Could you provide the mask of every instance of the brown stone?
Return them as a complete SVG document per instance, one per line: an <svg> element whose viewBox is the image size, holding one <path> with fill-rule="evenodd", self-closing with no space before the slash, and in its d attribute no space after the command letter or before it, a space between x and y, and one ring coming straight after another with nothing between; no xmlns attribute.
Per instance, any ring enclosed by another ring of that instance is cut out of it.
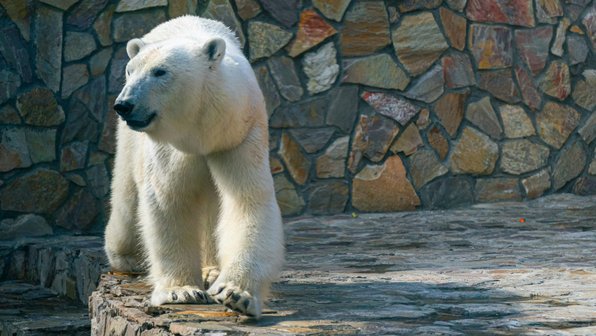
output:
<svg viewBox="0 0 596 336"><path fill-rule="evenodd" d="M87 56L96 49L96 44L93 35L87 33L75 32L67 31L64 43L64 60L68 62L81 59Z"/></svg>
<svg viewBox="0 0 596 336"><path fill-rule="evenodd" d="M538 110L541 104L542 100L541 95L538 91L537 87L534 82L530 72L523 67L518 65L516 65L514 70L521 93L522 99L525 105L534 111Z"/></svg>
<svg viewBox="0 0 596 336"><path fill-rule="evenodd" d="M471 20L480 22L501 23L505 23L513 25L526 26L531 27L535 25L533 3L535 1L529 0L469 0L466 7L466 16Z"/></svg>
<svg viewBox="0 0 596 336"><path fill-rule="evenodd" d="M354 178L352 182L352 205L356 208L362 211L373 211L380 212L413 210L420 204L420 200L410 182L407 178L405 168L401 160L398 156L391 156L381 165L368 165L361 170Z"/></svg>
<svg viewBox="0 0 596 336"><path fill-rule="evenodd" d="M248 27L249 53L251 62L264 57L269 57L282 48L291 40L293 34L284 30L284 29L278 26L263 22L255 21L250 21Z"/></svg>
<svg viewBox="0 0 596 336"><path fill-rule="evenodd" d="M305 203L303 199L297 192L293 184L282 174L278 174L274 176L274 183L276 195L277 202L280 208L282 215L286 216L295 215L299 214L304 209Z"/></svg>
<svg viewBox="0 0 596 336"><path fill-rule="evenodd" d="M409 73L415 76L422 74L433 64L448 47L444 37L430 12L426 12L419 14L406 16L401 20L401 24L392 32L393 45L397 56L400 61ZM425 43L419 43L422 39Z"/></svg>
<svg viewBox="0 0 596 336"><path fill-rule="evenodd" d="M345 12L351 1L352 0L312 0L313 4L315 8L316 8L324 15L328 18L336 21L340 22Z"/></svg>
<svg viewBox="0 0 596 336"><path fill-rule="evenodd" d="M478 24L472 24L470 28L469 43L469 48L479 69L494 69L510 67L512 64L512 32L509 27Z"/></svg>
<svg viewBox="0 0 596 336"><path fill-rule="evenodd" d="M67 198L69 182L57 172L43 168L39 168L15 179L3 186L2 193L0 193L0 199L1 209L5 211L27 212L49 214L53 213L63 202Z"/></svg>
<svg viewBox="0 0 596 336"><path fill-rule="evenodd" d="M352 143L352 148L349 156L348 167L351 172L355 173L363 156L365 156L375 163L382 160L398 132L399 128L395 122L385 117L375 114L371 115L363 114L360 118L359 122L356 127Z"/></svg>
<svg viewBox="0 0 596 336"><path fill-rule="evenodd" d="M334 35L337 31L313 10L309 9L303 11L300 15L300 19L297 33L295 39L289 44L287 48L289 56L294 57L317 45L330 36Z"/></svg>
<svg viewBox="0 0 596 336"><path fill-rule="evenodd" d="M10 128L8 129L0 129L0 172L7 172L17 168L23 168L31 166L32 162L30 158L25 132L20 128Z"/></svg>
<svg viewBox="0 0 596 336"><path fill-rule="evenodd" d="M553 187L555 191L561 189L565 184L581 174L584 169L586 163L587 157L580 141L575 141L572 145L562 150L561 151L557 160L554 165L554 168L552 173Z"/></svg>
<svg viewBox="0 0 596 336"><path fill-rule="evenodd" d="M153 9L148 11L126 13L126 14L115 17L112 23L112 37L115 42L126 42L133 38L140 38L156 26L166 20L166 16L164 11L160 9Z"/></svg>
<svg viewBox="0 0 596 336"><path fill-rule="evenodd" d="M444 93L444 79L442 67L440 65L436 65L430 70L421 76L410 88L404 95L409 98L422 101L428 103L432 103Z"/></svg>
<svg viewBox="0 0 596 336"><path fill-rule="evenodd" d="M284 171L285 171L285 169L282 162L277 158L270 155L270 170L273 175L278 174Z"/></svg>
<svg viewBox="0 0 596 336"><path fill-rule="evenodd" d="M30 41L30 23L33 11L34 11L34 2L26 1L0 0L0 4L6 12L6 14L11 20L18 28L21 34L26 41ZM69 2L72 4L78 0L69 0L63 2ZM42 1L47 2L48 0Z"/></svg>
<svg viewBox="0 0 596 336"><path fill-rule="evenodd" d="M423 108L419 113L416 121L416 125L421 129L425 129L430 123L430 113L429 109L425 108Z"/></svg>
<svg viewBox="0 0 596 336"><path fill-rule="evenodd" d="M112 52L112 48L105 48L95 54L90 58L89 62L90 72L91 76L96 77L105 73L105 71L111 59Z"/></svg>
<svg viewBox="0 0 596 336"><path fill-rule="evenodd" d="M466 38L466 28L467 22L465 17L458 15L454 12L448 9L441 7L439 12L442 24L446 35L449 40L452 47L461 51L465 48Z"/></svg>
<svg viewBox="0 0 596 336"><path fill-rule="evenodd" d="M466 54L456 52L443 57L442 60L442 65L446 86L449 88L458 88L476 85L475 77L471 62L469 58Z"/></svg>
<svg viewBox="0 0 596 336"><path fill-rule="evenodd" d="M48 129L30 128L25 130L25 134L27 141L27 145L32 163L47 162L53 162L56 158L56 129Z"/></svg>
<svg viewBox="0 0 596 336"><path fill-rule="evenodd" d="M342 213L344 210L348 200L349 194L349 187L347 181L326 181L324 182L318 182L311 185L308 189L309 197L308 201L307 212L314 215L328 215Z"/></svg>
<svg viewBox="0 0 596 336"><path fill-rule="evenodd" d="M379 113L391 118L399 123L404 127L419 110L419 108L405 99L384 93L364 91L361 96L365 101Z"/></svg>
<svg viewBox="0 0 596 336"><path fill-rule="evenodd" d="M288 28L293 26L298 20L298 14L299 0L286 0L282 1L276 0L259 0L264 9L275 19L281 23Z"/></svg>
<svg viewBox="0 0 596 336"><path fill-rule="evenodd" d="M591 69L589 70L584 70L583 74L583 79L578 80L574 88L572 95L574 101L580 106L589 111L593 111L596 106L596 96L594 93L594 87L596 87L596 70Z"/></svg>
<svg viewBox="0 0 596 336"><path fill-rule="evenodd" d="M443 126L452 138L455 138L458 129L464 116L464 106L470 92L467 90L461 92L447 93L434 104L433 109L435 113L439 118Z"/></svg>
<svg viewBox="0 0 596 336"><path fill-rule="evenodd" d="M522 107L513 105L505 105L501 105L499 109L505 132L506 138L521 138L529 136L536 134L534 128L530 119Z"/></svg>
<svg viewBox="0 0 596 336"><path fill-rule="evenodd" d="M93 223L99 212L96 199L91 194L82 188L74 194L56 213L56 225L57 225L70 230L75 229L80 232L88 230Z"/></svg>
<svg viewBox="0 0 596 336"><path fill-rule="evenodd" d="M461 138L456 144L450 159L450 165L451 171L455 174L489 175L493 172L499 153L498 145L487 136L469 127L465 127L462 132Z"/></svg>
<svg viewBox="0 0 596 336"><path fill-rule="evenodd" d="M410 172L414 186L418 189L438 177L446 174L448 170L445 166L438 161L432 150L420 150L413 154L408 161L410 168Z"/></svg>
<svg viewBox="0 0 596 336"><path fill-rule="evenodd" d="M329 141L333 135L335 131L332 127L328 127L326 128L318 128L314 129L310 128L305 128L293 129L289 130L292 136L301 146L309 154L317 152L324 147Z"/></svg>
<svg viewBox="0 0 596 336"><path fill-rule="evenodd" d="M422 138L420 136L418 128L413 122L405 129L391 148L394 153L403 152L407 156L409 156L416 152L418 148L423 146Z"/></svg>
<svg viewBox="0 0 596 336"><path fill-rule="evenodd" d="M500 165L501 170L507 173L518 175L538 169L545 166L549 157L550 152L547 146L534 143L526 139L521 139L519 140L515 140L507 141L503 143Z"/></svg>
<svg viewBox="0 0 596 336"><path fill-rule="evenodd" d="M109 109L106 115L100 139L98 145L98 149L111 154L115 154L116 142L116 128L118 120L118 116L113 109L114 102L116 97L111 95L108 102Z"/></svg>
<svg viewBox="0 0 596 336"><path fill-rule="evenodd" d="M17 111L13 106L9 105L6 105L0 108L0 124L20 124L21 120Z"/></svg>
<svg viewBox="0 0 596 336"><path fill-rule="evenodd" d="M551 187L551 183L549 170L550 169L546 168L533 175L521 180L522 185L524 189L525 193L528 198L533 199L541 196L546 191Z"/></svg>
<svg viewBox="0 0 596 336"><path fill-rule="evenodd" d="M344 62L344 75L341 82L349 83L353 83L382 88L404 90L411 80L406 74L393 60L388 54L381 54L351 60Z"/></svg>
<svg viewBox="0 0 596 336"><path fill-rule="evenodd" d="M383 48L390 43L389 28L389 23L384 2L376 0L374 1L361 1L355 2L351 8L346 14L344 20L344 27L340 33L340 38L341 54L345 56L359 56L371 54Z"/></svg>
<svg viewBox="0 0 596 336"><path fill-rule="evenodd" d="M563 47L565 40L566 33L571 23L569 19L563 18L559 23L557 27L555 38L553 43L551 47L551 53L557 56L562 56L564 51L563 52Z"/></svg>
<svg viewBox="0 0 596 336"><path fill-rule="evenodd" d="M539 22L543 23L554 24L557 22L557 17L563 16L564 12L559 0L536 0L535 5L536 3L536 16Z"/></svg>
<svg viewBox="0 0 596 336"><path fill-rule="evenodd" d="M398 2L399 10L404 13L421 9L432 9L437 7L441 4L442 0L402 0Z"/></svg>
<svg viewBox="0 0 596 336"><path fill-rule="evenodd" d="M577 178L574 184L572 189L573 193L579 195L583 196L592 195L596 195L596 177L592 176L582 176Z"/></svg>
<svg viewBox="0 0 596 336"><path fill-rule="evenodd" d="M112 44L111 31L111 26L113 15L115 11L115 5L109 5L97 18L94 23L93 27L97 35L99 41L102 46L108 46Z"/></svg>
<svg viewBox="0 0 596 336"><path fill-rule="evenodd" d="M18 96L17 101L17 107L21 116L25 122L30 125L41 126L57 126L64 122L65 118L64 112L55 99L53 94L50 90L43 88L34 88Z"/></svg>
<svg viewBox="0 0 596 336"><path fill-rule="evenodd" d="M346 160L348 156L349 142L349 136L344 136L334 141L316 161L316 169L317 177L322 178L340 178L344 177L346 164Z"/></svg>
<svg viewBox="0 0 596 336"><path fill-rule="evenodd" d="M483 179L478 179L475 186L476 202L516 201L521 200L521 192L519 186L518 180L513 178L485 178Z"/></svg>
<svg viewBox="0 0 596 336"><path fill-rule="evenodd" d="M487 96L479 100L468 104L465 117L468 120L487 134L494 139L501 139L503 130L500 124L496 114L490 102L490 98Z"/></svg>
<svg viewBox="0 0 596 336"><path fill-rule="evenodd" d="M258 15L262 10L261 6L259 4L256 0L235 0L237 10L237 14L244 20L248 20Z"/></svg>
<svg viewBox="0 0 596 336"><path fill-rule="evenodd" d="M579 127L578 132L584 141L588 144L590 144L595 138L596 140L596 113L592 113L584 123Z"/></svg>
<svg viewBox="0 0 596 336"><path fill-rule="evenodd" d="M535 75L541 71L545 67L548 54L548 50L552 35L553 30L551 26L547 26L530 29L517 29L515 32L515 44L521 58L528 68Z"/></svg>
<svg viewBox="0 0 596 336"><path fill-rule="evenodd" d="M80 30L84 30L90 27L94 21L97 16L106 5L108 2L108 0L81 0L69 11L69 15L66 17L66 21L67 25L73 26Z"/></svg>
<svg viewBox="0 0 596 336"><path fill-rule="evenodd" d="M487 91L497 98L509 103L516 103L520 101L520 96L519 91L512 77L511 69L500 69L502 70L490 71L479 71L479 84L480 88Z"/></svg>
<svg viewBox="0 0 596 336"><path fill-rule="evenodd" d="M551 96L560 100L564 100L571 92L571 88L569 68L565 62L558 61L551 62L542 79L540 86L543 92Z"/></svg>
<svg viewBox="0 0 596 336"><path fill-rule="evenodd" d="M61 152L60 167L60 171L64 172L84 168L85 166L87 155L89 143L87 142L74 142L70 144L62 147Z"/></svg>
<svg viewBox="0 0 596 336"><path fill-rule="evenodd" d="M168 12L170 19L180 16L188 14L194 15L197 11L197 0L169 0ZM240 5L238 5L239 0L235 2L237 2L238 11L240 12Z"/></svg>
<svg viewBox="0 0 596 336"><path fill-rule="evenodd" d="M289 136L288 132L283 132L282 134L280 147L278 152L295 182L303 186L307 181L311 164L308 158L303 154L299 144Z"/></svg>
<svg viewBox="0 0 596 336"><path fill-rule="evenodd" d="M449 149L449 144L446 138L437 126L434 126L428 130L427 135L428 140L429 144L436 152L440 159L440 160L444 160L447 156Z"/></svg>
<svg viewBox="0 0 596 336"><path fill-rule="evenodd" d="M541 138L548 144L558 149L562 147L573 130L578 126L581 116L574 108L554 102L547 102L541 112L537 114L536 119L537 131Z"/></svg>

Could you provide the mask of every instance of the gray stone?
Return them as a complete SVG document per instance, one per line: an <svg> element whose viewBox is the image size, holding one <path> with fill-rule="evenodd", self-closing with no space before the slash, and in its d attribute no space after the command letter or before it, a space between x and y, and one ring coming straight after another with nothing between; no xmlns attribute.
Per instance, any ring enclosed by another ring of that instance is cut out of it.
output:
<svg viewBox="0 0 596 336"><path fill-rule="evenodd" d="M244 20L250 19L258 15L262 10L261 6L259 4L256 0L235 0L238 15Z"/></svg>
<svg viewBox="0 0 596 336"><path fill-rule="evenodd" d="M479 86L480 88L489 92L496 98L512 104L516 103L520 101L520 94L517 86L512 77L511 69L499 69L501 70L489 71L479 71Z"/></svg>
<svg viewBox="0 0 596 336"><path fill-rule="evenodd" d="M249 53L250 62L253 62L261 58L268 57L272 55L285 46L292 38L293 34L284 30L284 29L278 26L263 22L257 21L250 21L248 27Z"/></svg>
<svg viewBox="0 0 596 336"><path fill-rule="evenodd" d="M77 5L73 7L66 19L66 23L69 25L74 26L80 30L84 30L90 27L94 21L97 16L106 5L108 2L108 0L81 0Z"/></svg>
<svg viewBox="0 0 596 336"><path fill-rule="evenodd" d="M17 97L17 107L21 116L27 124L38 126L57 126L64 122L65 118L64 112L55 99L53 94L50 90L43 88L34 88L23 93Z"/></svg>
<svg viewBox="0 0 596 336"><path fill-rule="evenodd" d="M208 18L213 19L219 21L223 23L233 31L234 31L239 40L242 47L245 45L246 38L245 38L240 21L236 17L234 10L229 0L210 0L206 9L202 16Z"/></svg>
<svg viewBox="0 0 596 336"><path fill-rule="evenodd" d="M90 188L91 193L96 197L102 199L109 191L110 185L110 181L107 170L104 164L97 164L99 165L94 165L86 169L85 173L87 182Z"/></svg>
<svg viewBox="0 0 596 336"><path fill-rule="evenodd" d="M262 65L254 68L254 70L257 80L262 91L264 96L267 111L269 118L273 114L276 108L281 104L281 100L276 87L266 66Z"/></svg>
<svg viewBox="0 0 596 336"><path fill-rule="evenodd" d="M25 130L25 133L27 144L32 163L49 162L56 160L56 140L57 134L56 129L34 129L30 128Z"/></svg>
<svg viewBox="0 0 596 336"><path fill-rule="evenodd" d="M3 68L0 72L0 105L12 98L16 93L21 84L20 76L16 73L9 71Z"/></svg>
<svg viewBox="0 0 596 336"><path fill-rule="evenodd" d="M418 189L438 177L446 174L448 170L444 165L439 162L432 150L419 150L410 157L408 161L410 168L410 172L414 186Z"/></svg>
<svg viewBox="0 0 596 336"><path fill-rule="evenodd" d="M550 96L563 101L571 92L570 74L568 65L561 61L553 61L546 70L540 83L540 89L545 93Z"/></svg>
<svg viewBox="0 0 596 336"><path fill-rule="evenodd" d="M314 52L310 52L305 55L302 61L304 74L308 77L307 88L311 95L328 90L334 84L339 72L339 67L336 60L336 51L332 42L326 44Z"/></svg>
<svg viewBox="0 0 596 336"><path fill-rule="evenodd" d="M300 100L304 92L296 71L294 63L291 58L283 56L273 57L268 60L268 64L271 75L275 81L281 95L286 99L293 102Z"/></svg>
<svg viewBox="0 0 596 336"><path fill-rule="evenodd" d="M518 175L538 169L546 165L550 152L548 147L539 144L533 143L526 139L521 139L519 140L515 140L507 141L503 143L500 166L503 171L511 174Z"/></svg>
<svg viewBox="0 0 596 336"><path fill-rule="evenodd" d="M69 183L57 172L43 168L39 168L30 172L11 181L4 186L0 195L0 201L1 209L6 211L29 212L47 214L51 214L60 206L67 196Z"/></svg>
<svg viewBox="0 0 596 336"><path fill-rule="evenodd" d="M355 130L352 143L352 148L348 162L348 168L355 173L363 156L374 162L378 162L383 159L399 130L397 124L392 120L377 114L362 114Z"/></svg>
<svg viewBox="0 0 596 336"><path fill-rule="evenodd" d="M442 58L442 64L446 85L449 88L458 88L476 85L476 82L471 62L468 56L463 53L454 52Z"/></svg>
<svg viewBox="0 0 596 336"><path fill-rule="evenodd" d="M71 31L67 31L64 43L64 61L68 62L78 60L83 58L87 56L93 52L96 48L96 44L94 39L92 35L88 33L76 32Z"/></svg>
<svg viewBox="0 0 596 336"><path fill-rule="evenodd" d="M99 134L99 124L91 116L91 114L85 105L77 99L72 99L68 109L69 112L66 118L66 122L62 133L61 140L62 144L77 140L82 141L88 140L95 143Z"/></svg>
<svg viewBox="0 0 596 336"><path fill-rule="evenodd" d="M87 141L81 142L77 141L62 147L61 152L60 167L60 171L64 172L84 168L86 163L88 149L89 145Z"/></svg>
<svg viewBox="0 0 596 336"><path fill-rule="evenodd" d="M287 216L300 214L304 208L305 204L304 200L297 192L293 184L282 174L278 174L273 177L274 181L276 196L282 215Z"/></svg>
<svg viewBox="0 0 596 336"><path fill-rule="evenodd" d="M441 161L446 158L449 151L449 143L446 136L444 136L439 127L435 125L428 130L427 137L429 145L436 151Z"/></svg>
<svg viewBox="0 0 596 336"><path fill-rule="evenodd" d="M342 79L342 83L353 83L382 88L404 90L410 82L409 78L406 74L393 60L388 54L381 53L376 55L354 59L344 62L344 75Z"/></svg>
<svg viewBox="0 0 596 336"><path fill-rule="evenodd" d="M39 0L39 1L50 5L61 9L65 11L67 10L73 5L79 1L80 0Z"/></svg>
<svg viewBox="0 0 596 336"><path fill-rule="evenodd" d="M585 62L589 51L588 47L583 37L575 34L570 34L566 39L568 54L569 52L569 57L570 65L573 65Z"/></svg>
<svg viewBox="0 0 596 336"><path fill-rule="evenodd" d="M548 49L552 38L553 26L544 26L530 29L517 29L515 32L515 43L520 57L530 71L536 76L545 67L548 55Z"/></svg>
<svg viewBox="0 0 596 336"><path fill-rule="evenodd" d="M441 4L442 0L404 0L399 2L399 10L404 13L422 9L432 9L437 7Z"/></svg>
<svg viewBox="0 0 596 336"><path fill-rule="evenodd" d="M568 106L553 102L547 102L540 113L536 117L536 124L538 133L543 140L548 144L558 149L561 148L575 128L578 126L581 115L574 109Z"/></svg>
<svg viewBox="0 0 596 336"><path fill-rule="evenodd" d="M586 27L587 35L592 45L592 51L596 50L596 6L592 5L584 16L582 20L583 26ZM582 7L577 13L581 13Z"/></svg>
<svg viewBox="0 0 596 336"><path fill-rule="evenodd" d="M341 23L344 14L351 1L352 0L337 0L333 1L317 0L313 0L313 5L324 15L328 18L336 21Z"/></svg>
<svg viewBox="0 0 596 336"><path fill-rule="evenodd" d="M409 98L426 102L427 103L432 103L444 93L444 81L443 70L440 65L435 65L434 67L418 79L404 95Z"/></svg>
<svg viewBox="0 0 596 336"><path fill-rule="evenodd" d="M322 155L317 158L316 163L316 173L318 178L342 178L345 174L346 162L348 155L350 136L345 136L335 140L325 151Z"/></svg>
<svg viewBox="0 0 596 336"><path fill-rule="evenodd" d="M19 216L15 219L5 219L0 222L0 229L2 240L12 240L24 237L34 237L52 235L53 231L44 218L38 215L29 214Z"/></svg>
<svg viewBox="0 0 596 336"><path fill-rule="evenodd" d="M99 41L102 46L108 46L112 44L112 21L113 15L115 11L116 5L108 5L106 9L102 13L98 15L93 25L93 29L94 29L97 35Z"/></svg>
<svg viewBox="0 0 596 336"><path fill-rule="evenodd" d="M575 194L584 196L589 195L596 195L596 177L592 176L583 176L578 178L573 186L573 191Z"/></svg>
<svg viewBox="0 0 596 336"><path fill-rule="evenodd" d="M518 180L513 178L483 178L476 181L475 191L476 199L479 202L513 201L517 201L521 200L521 192L519 186Z"/></svg>
<svg viewBox="0 0 596 336"><path fill-rule="evenodd" d="M166 17L164 11L158 9L149 11L127 13L117 17L113 20L112 27L113 28L112 35L114 42L126 42L133 38L138 38L149 32L153 28L162 22L166 21Z"/></svg>
<svg viewBox="0 0 596 336"><path fill-rule="evenodd" d="M270 119L270 127L277 128L315 127L324 126L325 122L326 112L329 105L329 100L328 96L321 96L300 101L300 102L280 107L274 112Z"/></svg>
<svg viewBox="0 0 596 336"><path fill-rule="evenodd" d="M526 178L521 180L526 196L531 199L539 197L545 193L551 186L550 173L548 168L542 170L537 173Z"/></svg>
<svg viewBox="0 0 596 336"><path fill-rule="evenodd" d="M585 109L593 112L596 105L596 96L593 91L593 88L596 87L596 70L592 69L584 70L582 74L584 78L579 80L576 84L572 93L573 100L580 106Z"/></svg>
<svg viewBox="0 0 596 336"><path fill-rule="evenodd" d="M104 74L108 64L111 59L112 53L112 48L105 48L95 54L90 58L89 63L90 72L91 76L96 77L100 75Z"/></svg>
<svg viewBox="0 0 596 336"><path fill-rule="evenodd" d="M63 99L68 98L73 92L81 87L87 83L89 79L89 73L85 64L73 64L63 68L63 77L61 94Z"/></svg>
<svg viewBox="0 0 596 336"><path fill-rule="evenodd" d="M274 0L260 0L261 4L265 10L274 18L288 28L294 25L298 20L298 14L299 1L297 0L278 1Z"/></svg>
<svg viewBox="0 0 596 336"><path fill-rule="evenodd" d="M539 22L553 24L557 24L557 17L563 16L564 12L559 0L536 0L536 16Z"/></svg>
<svg viewBox="0 0 596 336"><path fill-rule="evenodd" d="M28 83L32 81L32 73L30 57L26 43L20 36L19 31L13 23L5 17L3 19L0 15L0 53L6 62L8 69L2 69L4 72L10 69L19 74L23 81ZM10 6L21 4L27 6L27 2L23 1L15 1ZM26 7L22 8L26 10Z"/></svg>
<svg viewBox="0 0 596 336"><path fill-rule="evenodd" d="M114 154L116 146L116 127L118 118L115 112L112 107L108 111L104 123L100 139L97 148L107 153ZM109 100L110 101L109 106L113 106L113 101L114 103L116 97L112 96Z"/></svg>
<svg viewBox="0 0 596 336"><path fill-rule="evenodd" d="M20 124L21 120L17 111L13 106L9 105L6 105L0 108L0 124Z"/></svg>
<svg viewBox="0 0 596 336"><path fill-rule="evenodd" d="M460 139L456 144L450 159L450 165L451 171L455 174L462 174L489 175L493 172L499 153L498 145L487 136L480 132L470 127L465 127L462 132Z"/></svg>
<svg viewBox="0 0 596 336"><path fill-rule="evenodd" d="M167 0L122 0L121 2L120 0L116 9L116 12L122 12L135 11L146 8L155 7L167 6Z"/></svg>
<svg viewBox="0 0 596 336"><path fill-rule="evenodd" d="M486 96L479 100L468 104L465 116L467 120L468 120L494 139L498 140L501 139L503 131L496 114L490 102L490 97Z"/></svg>
<svg viewBox="0 0 596 336"><path fill-rule="evenodd" d="M97 201L90 193L83 189L81 189L74 194L56 213L56 225L70 230L74 229L79 232L88 230L93 223L98 214Z"/></svg>
<svg viewBox="0 0 596 336"><path fill-rule="evenodd" d="M111 60L108 81L108 92L113 93L119 93L123 87L125 82L125 67L129 60L126 50L125 45L115 51Z"/></svg>
<svg viewBox="0 0 596 336"><path fill-rule="evenodd" d="M581 136L584 141L589 144L596 138L596 113L592 113L588 118L582 125L578 130L578 132Z"/></svg>
<svg viewBox="0 0 596 336"><path fill-rule="evenodd" d="M62 71L62 54L63 40L62 36L63 32L62 19L63 15L61 11L52 9L44 6L39 6L36 12L35 29L36 33L34 42L36 46L36 73L52 91L57 92L60 88L60 83Z"/></svg>
<svg viewBox="0 0 596 336"><path fill-rule="evenodd" d="M565 36L568 29L571 23L569 19L564 18L559 21L559 25L557 27L555 38L550 50L551 50L551 53L559 57L563 55L563 45L565 41Z"/></svg>
<svg viewBox="0 0 596 336"><path fill-rule="evenodd" d="M338 127L343 133L350 133L354 124L354 122L357 116L359 99L358 94L358 86L341 86L330 91L330 103L327 111L326 124Z"/></svg>
<svg viewBox="0 0 596 336"><path fill-rule="evenodd" d="M313 183L308 189L309 197L308 199L307 212L314 215L325 215L341 213L343 212L347 203L349 195L349 187L347 181L329 181L327 182L321 182Z"/></svg>
<svg viewBox="0 0 596 336"><path fill-rule="evenodd" d="M81 187L83 187L87 186L87 184L82 176L78 174L74 173L69 173L65 175L66 180L67 179L71 182Z"/></svg>
<svg viewBox="0 0 596 336"><path fill-rule="evenodd" d="M21 128L9 128L7 129L0 129L0 172L7 172L17 168L23 168L31 166L32 162L30 156L27 144L25 133Z"/></svg>
<svg viewBox="0 0 596 336"><path fill-rule="evenodd" d="M455 176L453 177L440 178L425 185L420 191L423 207L431 209L451 209L469 205L474 203L473 188L473 184L470 179L462 176Z"/></svg>
<svg viewBox="0 0 596 336"><path fill-rule="evenodd" d="M317 128L316 129L308 128L293 129L289 130L290 133L307 153L313 153L317 152L325 146L329 141L335 132L333 128Z"/></svg>
<svg viewBox="0 0 596 336"><path fill-rule="evenodd" d="M95 120L99 122L103 121L105 115L107 110L107 101L105 93L106 91L106 83L104 75L94 79L82 88L76 91L72 96L71 103L79 103L83 104L89 113Z"/></svg>
<svg viewBox="0 0 596 336"><path fill-rule="evenodd" d="M6 21L8 21L8 17L17 26L23 37L26 41L30 41L30 25L32 14L35 10L34 3L27 1L0 0L0 5L4 8L5 14L0 15L6 18ZM0 26L5 27L8 25L4 22ZM74 1L76 0L69 0Z"/></svg>
<svg viewBox="0 0 596 336"><path fill-rule="evenodd" d="M561 189L565 184L581 174L584 168L587 159L586 154L580 142L576 141L571 145L561 150L559 156L554 165L553 172L552 171L553 188L555 191Z"/></svg>
<svg viewBox="0 0 596 336"><path fill-rule="evenodd" d="M419 112L420 108L405 99L388 94L385 93L364 91L361 96L375 111L398 122L403 126L407 124L411 118Z"/></svg>
<svg viewBox="0 0 596 336"><path fill-rule="evenodd" d="M530 136L536 134L534 128L530 119L522 107L513 105L504 104L499 107L499 109L504 128L505 134L507 138L520 138Z"/></svg>

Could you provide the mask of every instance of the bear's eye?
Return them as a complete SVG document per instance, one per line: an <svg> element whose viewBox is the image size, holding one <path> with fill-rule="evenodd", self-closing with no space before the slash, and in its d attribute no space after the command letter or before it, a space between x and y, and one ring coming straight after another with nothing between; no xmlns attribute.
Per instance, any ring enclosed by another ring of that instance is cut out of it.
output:
<svg viewBox="0 0 596 336"><path fill-rule="evenodd" d="M166 74L166 71L163 69L157 69L153 70L153 76L156 77L160 77Z"/></svg>

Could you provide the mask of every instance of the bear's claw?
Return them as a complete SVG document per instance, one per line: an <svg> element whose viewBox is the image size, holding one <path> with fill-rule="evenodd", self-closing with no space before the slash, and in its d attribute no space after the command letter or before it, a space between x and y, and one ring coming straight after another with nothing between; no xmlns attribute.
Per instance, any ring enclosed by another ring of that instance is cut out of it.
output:
<svg viewBox="0 0 596 336"><path fill-rule="evenodd" d="M208 290L208 294L217 302L233 310L252 317L259 318L261 314L260 300L252 295L247 291L240 288L232 283L223 283L213 287Z"/></svg>
<svg viewBox="0 0 596 336"><path fill-rule="evenodd" d="M215 302L207 293L196 286L185 286L183 287L173 287L161 289L155 289L152 294L151 299L151 304L154 306L165 304L179 304L183 303L196 304L207 304Z"/></svg>

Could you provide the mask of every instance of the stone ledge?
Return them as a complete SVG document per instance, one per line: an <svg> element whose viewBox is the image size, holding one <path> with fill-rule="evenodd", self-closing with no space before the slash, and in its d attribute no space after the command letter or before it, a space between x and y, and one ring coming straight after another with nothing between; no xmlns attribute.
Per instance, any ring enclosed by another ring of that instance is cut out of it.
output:
<svg viewBox="0 0 596 336"><path fill-rule="evenodd" d="M90 311L93 335L262 335L317 334L465 335L481 333L511 335L528 334L587 335L596 333L596 270L592 253L596 248L596 197L581 197L569 195L554 195L531 202L476 205L470 209L365 215L355 218L347 216L297 218L286 222L287 252L286 270L273 288L273 296L262 319L255 321L228 312L220 305L167 305L157 308L146 305L150 289L140 276L136 278L122 274L103 275L97 291L90 298Z"/></svg>

